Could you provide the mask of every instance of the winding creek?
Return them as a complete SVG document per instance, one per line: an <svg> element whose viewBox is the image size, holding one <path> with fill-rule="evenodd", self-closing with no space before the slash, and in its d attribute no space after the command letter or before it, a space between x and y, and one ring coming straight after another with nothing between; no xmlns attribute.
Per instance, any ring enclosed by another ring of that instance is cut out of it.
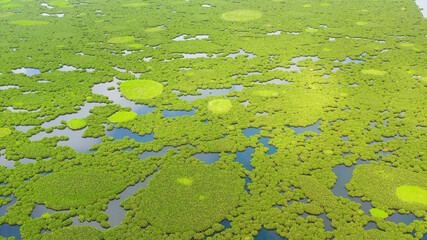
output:
<svg viewBox="0 0 427 240"><path fill-rule="evenodd" d="M77 151L86 153L90 152L89 148L93 145L102 142L101 138L83 138L82 135L85 129L77 130L72 130L67 128L62 130L54 129L51 133L41 132L30 137L31 141L42 139L43 137L64 136L69 136L69 141L60 141L57 145L67 145L73 148ZM132 102L120 96L117 86L118 78L111 82L98 84L93 87L93 93L105 95L116 104L120 104L123 107L131 107L133 111L141 115L152 112L154 108ZM338 176L335 186L330 190L337 196L344 197L361 204L361 208L367 215L372 207L369 202L364 202L359 198L349 197L344 185L350 181L355 165L348 167L342 165L338 165L331 170ZM109 202L106 212L110 218L108 220L112 227L118 226L125 217L126 211L119 205L123 200L130 196L141 187L146 187L153 174L143 181L132 186L128 186L124 191L119 194L120 198ZM155 140L154 132L143 136L124 128L115 128L106 132L107 136L114 137L114 139L121 139L127 136L132 139L139 142L149 142ZM83 118L89 115L89 110L96 106L100 106L104 104L90 103L86 103L77 113L61 116L49 122L44 123L41 127L50 127L60 125L62 120L68 120L74 118ZM240 91L245 87L238 85L228 89L207 89L199 90L202 95L192 96L181 96L180 98L189 101L199 98L203 98L214 95L225 95L232 91ZM246 137L257 136L262 144L268 148L267 155L271 155L277 153L277 148L269 143L270 138L260 136L261 128L249 128L242 131ZM242 164L248 170L253 170L251 163L251 156L256 150L251 147L247 147L243 152L236 152L236 161ZM385 220L394 222L409 224L415 220L423 220L416 217L412 214L401 214L396 212ZM11 226L6 223L0 226L0 235L6 237L15 236L19 240L19 225ZM321 119L314 124L306 127L300 127L286 126L294 131L296 135L302 134L307 131L311 131L319 134L323 133L319 129ZM219 153L198 153L192 156L198 158L206 164L211 164L219 160ZM163 117L173 117L192 116L198 110L194 109L190 111L176 111L162 110ZM283 239L273 230L269 230L262 228L254 239ZM36 218L40 217L46 213L53 213L58 212L41 205L37 204L29 217ZM166 147L158 152L145 152L139 155L142 160L151 156L161 156L165 154L168 149L177 149L174 147ZM88 225L103 229L99 223L95 221L89 222L80 222L77 216L70 218L74 221L72 225ZM334 229L331 224L325 213L318 215L318 217L323 219L326 231L333 231ZM2 216L7 212L7 208L16 202L16 198L12 198L11 202L0 207L0 216ZM0 163L10 168L14 166L14 162L6 160L2 154L0 157ZM364 229L369 229L376 228L375 223L371 222ZM246 176L246 185L245 189L249 192L247 188L247 184L253 182ZM370 161L362 161L358 160L356 164L368 164ZM222 222L225 227L229 229L229 222L226 220ZM21 163L35 162L29 159L23 159ZM113 90L107 90L107 88L112 86L117 87ZM377 154L389 154L391 153L380 152ZM387 138L383 141L388 141L394 138ZM301 216L306 218L306 214Z"/></svg>
<svg viewBox="0 0 427 240"><path fill-rule="evenodd" d="M44 137L63 136L68 136L70 140L58 142L58 145L69 145L77 151L86 153L90 152L89 148L93 145L102 142L101 138L85 138L81 137L85 129L77 130L72 130L67 128L63 130L55 129L50 133L41 132L29 138L33 141L41 139ZM350 181L355 165L348 167L342 165L338 165L331 170L338 176L335 186L330 190L337 196L344 197L361 204L361 208L367 215L372 207L369 202L363 202L360 198L348 197L348 191L344 186ZM126 211L120 206L120 202L130 196L141 187L145 187L153 174L143 181L128 187L120 194L120 198L109 202L106 212L109 216L109 221L111 227L118 226L124 218ZM106 132L108 136L114 137L114 139L122 139L126 136L138 142L148 142L156 140L153 133L142 136L125 128L116 128ZM271 155L277 153L277 148L269 143L270 138L260 136L261 128L248 128L241 131L246 137L257 136L262 144L268 148L267 155ZM68 120L77 117L81 118L85 117L89 114L89 110L98 104L87 103L82 107L78 113L63 116L50 122L45 123L45 127L55 126L62 120ZM256 150L251 147L247 147L244 151L235 153L236 157L235 161L239 162L248 170L253 170L251 163L251 156ZM113 94L112 99L119 102L122 107L131 107L139 111L140 115L152 112L152 108L147 107L143 105L138 105L119 96ZM416 217L412 214L401 214L396 212L385 220L394 222L409 224L415 220L423 220ZM321 119L314 124L304 127L297 127L287 126L298 135L310 131L321 134L320 125ZM211 164L219 160L219 153L197 153L191 157L197 158L207 164ZM43 205L37 204L29 217L36 218L40 217L46 213L55 213L56 211L48 208ZM19 236L19 227L5 224L0 229L1 236ZM269 230L262 228L255 239L284 239L276 234L275 230ZM197 110L187 111L173 111L163 110L164 117L181 117L187 115L194 115ZM142 160L151 156L162 156L170 149L177 149L174 147L166 147L157 152L145 152L138 155ZM225 94L236 89L219 89L216 91L203 90L201 95L196 96L202 98L215 94ZM88 225L103 229L99 223L95 221L89 222L80 222L77 216L70 218L74 221L72 225ZM318 216L323 219L325 226L325 230L330 231L334 230L330 222L325 213ZM7 207L11 206L17 201L14 197L11 202L0 207L0 216L4 215L7 211ZM0 162L8 167L13 167L15 162L6 160L3 155ZM375 223L370 222L364 229L369 229L376 228ZM363 164L369 164L369 161L362 161L358 160L356 165ZM245 189L249 192L247 188L247 184L253 182L246 176L246 185ZM23 159L20 163L31 162L35 160L27 159ZM387 138L383 141L388 141L394 138ZM224 227L230 224L224 221ZM103 86L105 88L113 82ZM306 213L300 216L307 217ZM378 152L384 154L389 154L391 153ZM93 87L99 91L99 87Z"/></svg>

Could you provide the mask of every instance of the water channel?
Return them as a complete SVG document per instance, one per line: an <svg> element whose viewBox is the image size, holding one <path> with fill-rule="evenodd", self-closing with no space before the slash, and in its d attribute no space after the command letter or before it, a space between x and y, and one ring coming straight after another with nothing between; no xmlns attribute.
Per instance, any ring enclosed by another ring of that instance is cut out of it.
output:
<svg viewBox="0 0 427 240"><path fill-rule="evenodd" d="M77 130L72 130L67 128L62 130L56 129L50 133L42 132L31 137L30 140L35 141L44 137L61 136L68 136L71 140L59 142L58 145L68 145L80 152L90 152L89 148L93 145L101 142L101 138L82 138L81 136L85 129ZM340 196L348 198L353 201L361 204L361 208L367 215L372 207L369 202L364 202L359 198L349 197L345 188L345 184L349 182L355 166L347 167L339 165L333 168L333 172L337 175L338 179L335 185L331 190L336 196ZM120 194L120 198L109 202L106 212L110 217L109 221L112 227L120 225L120 223L124 218L126 211L120 206L120 202L130 196L141 187L145 187L152 175L144 181L128 187ZM121 97L119 91L111 91L106 89L111 86L115 86L119 80L115 79L113 82L99 84L94 86L93 91L107 96L115 103L119 104L123 107L130 107L139 114L146 114L152 112L153 108L138 104ZM111 136L115 139L121 139L127 136L139 142L149 142L154 140L154 133L142 136L127 129L123 128L115 128L111 131L107 131L107 136ZM68 120L72 118L87 117L90 109L103 104L90 103L86 103L77 113L61 116L41 126L48 127L59 125L62 120ZM277 148L269 143L270 138L259 136L261 128L248 128L241 131L247 137L258 136L259 142L268 148L266 155L276 154ZM201 98L212 95L224 95L233 90L241 91L243 86L238 85L228 89L210 89L200 90L201 94L184 100L191 101L197 98ZM240 152L236 152L236 161L242 164L248 170L254 170L250 163L251 155L256 151L251 146ZM409 224L415 220L423 220L416 217L412 214L401 214L396 212L385 220L394 222ZM286 126L294 131L296 135L302 134L307 131L311 131L321 134L319 127L322 120L318 120L315 124L304 127L300 127ZM219 160L219 153L198 153L192 156L208 164L211 164ZM0 226L0 235L5 236L14 236L19 237L19 225L12 226L4 224ZM262 228L254 239L284 239L277 235L276 230L269 230ZM30 216L35 219L46 213L53 213L58 212L41 205L37 204ZM195 115L196 109L189 111L174 111L162 110L164 117L180 117L186 115ZM177 149L174 147L166 147L158 152L145 152L139 155L142 160L151 156L161 156L165 154L168 149ZM72 218L74 225L90 225L98 228L103 229L98 222L80 222L77 216ZM334 229L330 226L330 221L324 213L318 216L324 220L326 230L331 231ZM0 208L0 216L4 215L7 211L7 207L12 205L16 202L16 198L9 203ZM8 161L3 154L0 158L0 163L7 161L8 167L13 167L13 161ZM364 229L376 228L375 223L371 222ZM253 182L246 176L246 184L245 188L248 193L247 184ZM357 164L366 164L370 161L362 161L358 160ZM383 141L388 141L393 138L387 138ZM22 161L32 162L32 159Z"/></svg>

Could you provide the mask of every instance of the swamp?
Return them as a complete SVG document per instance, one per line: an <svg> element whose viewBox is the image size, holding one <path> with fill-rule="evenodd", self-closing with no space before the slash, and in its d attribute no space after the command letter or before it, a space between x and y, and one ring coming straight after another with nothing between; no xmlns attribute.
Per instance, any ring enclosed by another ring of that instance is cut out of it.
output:
<svg viewBox="0 0 427 240"><path fill-rule="evenodd" d="M419 0L81 0L0 0L0 240L65 240L166 239L201 240L242 239L246 240L293 239L427 239L427 0Z"/></svg>

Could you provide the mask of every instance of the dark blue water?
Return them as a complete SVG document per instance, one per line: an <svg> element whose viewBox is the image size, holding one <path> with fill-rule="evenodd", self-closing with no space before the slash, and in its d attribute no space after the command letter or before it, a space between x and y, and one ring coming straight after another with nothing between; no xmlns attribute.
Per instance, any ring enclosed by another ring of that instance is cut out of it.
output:
<svg viewBox="0 0 427 240"><path fill-rule="evenodd" d="M327 218L326 213L324 213L317 215L312 215L322 219L323 219L323 222L325 231L332 231L336 230L336 229L332 227L332 222L331 220ZM311 215L312 214L305 213L304 211L304 213L300 215L302 217L306 219L307 217ZM301 202L300 200L299 202Z"/></svg>
<svg viewBox="0 0 427 240"><path fill-rule="evenodd" d="M296 71L301 72L301 69L305 69L307 67L301 67L294 65L290 65L290 67L283 67L281 66L270 69L269 71L273 71L277 70L284 71Z"/></svg>
<svg viewBox="0 0 427 240"><path fill-rule="evenodd" d="M132 111L136 113L140 116L141 115L145 115L149 113L152 113L154 109L157 109L154 107L150 107L146 105L140 104L136 104L132 106ZM127 107L123 105L122 105L122 107Z"/></svg>
<svg viewBox="0 0 427 240"><path fill-rule="evenodd" d="M251 53L246 52L242 49L240 47L239 52L235 53L228 54L226 57L230 57L234 59L238 56L241 55L245 56L247 59L251 59L255 57L256 57L256 55Z"/></svg>
<svg viewBox="0 0 427 240"><path fill-rule="evenodd" d="M114 139L122 139L126 137L127 136L131 139L133 139L138 142L143 142L143 143L147 142L154 141L154 133L143 135L145 136L141 136L137 133L135 133L128 129L124 128L114 128L113 130L109 131L106 132L106 135L109 136L114 137Z"/></svg>
<svg viewBox="0 0 427 240"><path fill-rule="evenodd" d="M47 229L42 229L40 232L40 234L46 233L50 233L52 231Z"/></svg>
<svg viewBox="0 0 427 240"><path fill-rule="evenodd" d="M317 216L318 217L319 217L323 219L323 222L325 227L325 231L332 231L336 229L332 227L332 222L331 220L327 218L326 213L323 213Z"/></svg>
<svg viewBox="0 0 427 240"><path fill-rule="evenodd" d="M334 194L339 197L340 196L346 198L348 198L353 201L361 204L361 209L366 213L364 214L369 215L369 209L373 208L370 202L363 202L360 198L352 197L348 196L348 191L345 187L345 184L349 183L352 177L353 172L356 165L350 166L352 167L347 167L344 165L338 165L334 167L333 167L332 171L336 174L337 178L337 180L333 188L331 189ZM369 161L364 161L358 160L357 163L360 164L369 164Z"/></svg>
<svg viewBox="0 0 427 240"><path fill-rule="evenodd" d="M321 133L321 130L317 127L319 127L322 120L318 120L315 124L304 127L297 127L287 126L296 132L294 133L297 135L298 135L307 131L310 131L315 132L319 134Z"/></svg>
<svg viewBox="0 0 427 240"><path fill-rule="evenodd" d="M40 218L43 214L47 213L52 214L58 212L67 212L70 210L65 210L57 211L46 207L45 205L41 204L36 204L30 216L30 217L35 218Z"/></svg>
<svg viewBox="0 0 427 240"><path fill-rule="evenodd" d="M121 96L121 92L118 89L119 86L118 83L123 81L114 77L112 82L95 84L92 88L92 92L95 94L104 95L104 96L108 96L109 100L113 101L114 104L118 104L122 107L129 107L131 108L133 112L137 113L139 115L144 115L152 112L155 108L156 107L150 107L146 105L142 104L136 104L136 103ZM114 89L112 90L108 90L109 87L114 87Z"/></svg>
<svg viewBox="0 0 427 240"><path fill-rule="evenodd" d="M77 68L73 66L66 65L62 65L62 67L54 70L56 71L60 71L65 72L79 70L84 70L81 68ZM86 69L84 69L88 72L92 72L96 69L90 68Z"/></svg>
<svg viewBox="0 0 427 240"><path fill-rule="evenodd" d="M304 142L306 142L308 140L313 138L313 136L305 136L305 138Z"/></svg>
<svg viewBox="0 0 427 240"><path fill-rule="evenodd" d="M255 240L280 240L287 239L280 236L276 233L276 229L272 230L268 230L263 227L262 227L260 231L259 231L257 236L254 237Z"/></svg>
<svg viewBox="0 0 427 240"><path fill-rule="evenodd" d="M20 227L21 226L17 225L1 224L0 227L0 236L7 238L11 237L15 237L18 240L22 239L21 238L20 233Z"/></svg>
<svg viewBox="0 0 427 240"><path fill-rule="evenodd" d="M232 87L231 88L217 89L209 89L211 88L203 89L197 89L197 93L198 92L202 93L199 95L183 95L177 97L181 99L190 102L196 99L206 98L208 96L222 96L220 95L226 96L229 92L236 91L240 91L245 87L242 85L232 85ZM175 90L172 92L176 93L180 93L179 91Z"/></svg>
<svg viewBox="0 0 427 240"><path fill-rule="evenodd" d="M400 133L397 133L397 135L392 137L382 137L384 142L386 142L392 140L397 138L395 137L399 137L402 138L402 141L406 141L407 136L406 138L406 136L401 136Z"/></svg>
<svg viewBox="0 0 427 240"><path fill-rule="evenodd" d="M226 219L221 222L219 223L221 224L226 228L224 230L232 227L231 226L231 225L229 220Z"/></svg>
<svg viewBox="0 0 427 240"><path fill-rule="evenodd" d="M237 152L235 153L236 157L235 161L239 162L239 163L243 164L243 165L247 170L252 171L253 169L253 167L251 165L251 161L252 157L251 156L255 151L255 149L251 147L247 147L243 152Z"/></svg>
<svg viewBox="0 0 427 240"><path fill-rule="evenodd" d="M353 201L361 204L361 208L366 215L370 215L369 210L373 208L370 202L362 201L361 198L348 196L348 191L345 187L345 184L349 183L352 177L353 172L356 165L352 165L351 167L347 167L344 165L337 165L331 170L336 174L337 180L335 186L331 189L333 193L337 196L341 196L349 199ZM396 223L396 224L400 223L411 224L414 220L418 220L423 221L423 218L417 218L413 213L409 214L401 214L396 212L384 220L389 221ZM357 165L364 164L369 164L370 161L357 160ZM371 223L364 227L370 230L374 223Z"/></svg>
<svg viewBox="0 0 427 240"><path fill-rule="evenodd" d="M12 72L16 74L23 73L28 76L33 76L31 75L39 74L41 73L40 69L34 68L25 68L23 67L19 69L13 69Z"/></svg>
<svg viewBox="0 0 427 240"><path fill-rule="evenodd" d="M5 204L0 207L0 217L4 216L7 212L7 208L10 206L14 205L17 201L17 198L15 197L13 197L9 203Z"/></svg>
<svg viewBox="0 0 427 240"><path fill-rule="evenodd" d="M137 155L139 156L141 160L143 160L149 157L154 156L162 156L166 154L169 149L173 149L177 150L177 148L176 147L168 146L169 147L165 147L159 151L155 152L156 151L150 151L144 152Z"/></svg>
<svg viewBox="0 0 427 240"><path fill-rule="evenodd" d="M193 116L195 114L196 110L194 109L190 111L174 110L162 110L162 114L163 114L165 118L168 117L179 117L187 115L188 116Z"/></svg>
<svg viewBox="0 0 427 240"><path fill-rule="evenodd" d="M251 136L255 135L260 134L261 128L245 128L247 129L242 129L242 133L248 138Z"/></svg>
<svg viewBox="0 0 427 240"><path fill-rule="evenodd" d="M276 229L272 230L268 230L263 227L262 227L258 233L256 237L255 235L254 238L256 240L282 240L287 239L280 236L276 233ZM231 224L229 220L226 219L220 222L225 228L223 231L224 231L227 229L231 228ZM212 237L217 234L218 233L214 233L212 236Z"/></svg>
<svg viewBox="0 0 427 240"><path fill-rule="evenodd" d="M54 172L52 171L48 172L41 172L38 174L42 175L46 175L45 176L50 174ZM31 179L31 177L24 180L25 181L30 181Z"/></svg>
<svg viewBox="0 0 427 240"><path fill-rule="evenodd" d="M290 82L284 79L276 79L278 78L270 80L269 80L265 82L261 82L257 81L252 83L256 84L260 84L262 85L269 84L280 84L289 85L293 83L294 82Z"/></svg>
<svg viewBox="0 0 427 240"><path fill-rule="evenodd" d="M252 181L247 175L245 178L246 185L245 183L245 190L246 190L248 194L250 194L250 190L248 188L248 184L253 182Z"/></svg>
<svg viewBox="0 0 427 240"><path fill-rule="evenodd" d="M297 63L300 61L307 59L311 59L314 62L320 60L320 58L316 56L298 56L300 57L295 57L290 60L290 62Z"/></svg>
<svg viewBox="0 0 427 240"><path fill-rule="evenodd" d="M72 148L78 152L82 152L86 153L90 152L89 149L92 145L102 143L102 137L96 138L83 138L82 135L86 129L85 128L78 130L73 130L68 128L62 129L64 130L58 129L54 129L51 133L41 132L30 137L29 139L32 141L39 140L45 137L63 136L67 136L70 140L63 141L59 141L57 145L60 146L68 146Z"/></svg>
<svg viewBox="0 0 427 240"><path fill-rule="evenodd" d="M30 137L31 141L39 140L44 137L65 136L69 137L69 140L65 141L59 141L57 146L69 146L78 152L88 153L92 151L88 149L95 144L98 144L102 142L102 138L90 138L92 137L83 138L82 135L86 129L85 128L78 130L72 130L68 128L63 129L54 129L51 133L41 132ZM139 142L146 142L154 140L154 134L144 135L146 136L140 136L136 133L131 132L129 129L121 128L116 128L111 131L107 131L105 135L114 137L116 139L123 139L126 135ZM60 125L61 120L70 118L68 115L75 117L78 116L85 117L89 114L89 110L95 106L94 104L86 103L78 113L74 114L69 114L56 119L48 123L49 125L53 126ZM139 104L137 107L135 107L137 113L146 114L150 112L154 109L147 106Z"/></svg>
<svg viewBox="0 0 427 240"><path fill-rule="evenodd" d="M299 199L298 201L296 200L292 200L288 201L287 205L289 206L294 203L308 203L308 199L306 198L302 198L304 199Z"/></svg>
<svg viewBox="0 0 427 240"><path fill-rule="evenodd" d="M202 161L206 164L211 164L219 160L219 153L198 153L194 155L191 157L197 158Z"/></svg>
<svg viewBox="0 0 427 240"><path fill-rule="evenodd" d="M4 155L0 155L0 166L4 166L7 168L5 169L14 168L15 166L15 161L6 159L6 156Z"/></svg>
<svg viewBox="0 0 427 240"><path fill-rule="evenodd" d="M386 218L387 221L391 221L397 223L404 223L408 225L412 223L415 220L424 221L424 218L419 218L415 216L415 215L411 213L412 214L403 214L399 213L396 211L395 213Z"/></svg>
<svg viewBox="0 0 427 240"><path fill-rule="evenodd" d="M231 76L231 78L235 78L240 76L245 77L253 75L262 75L262 73L260 72L249 72L246 74L238 74Z"/></svg>
<svg viewBox="0 0 427 240"><path fill-rule="evenodd" d="M143 181L131 186L128 186L125 190L118 194L121 198L112 200L108 203L107 210L104 212L110 216L108 220L112 227L118 226L123 220L127 211L122 206L121 208L120 203L126 199L134 194L139 188L147 186L149 180L153 177L154 173L149 176ZM36 204L30 217L35 218L40 218L43 214L48 213L52 214L58 212L68 212L69 210L58 211L48 208L44 205L40 204ZM70 218L74 221L73 222L72 226L79 225L87 225L96 227L100 229L103 229L99 223L95 221L87 222L81 222L78 220L78 216Z"/></svg>
<svg viewBox="0 0 427 240"><path fill-rule="evenodd" d="M77 215L69 218L74 222L69 226L92 226L97 228L101 230L105 230L106 229L102 227L100 223L94 220L89 222L87 221L80 222Z"/></svg>
<svg viewBox="0 0 427 240"><path fill-rule="evenodd" d="M231 224L229 220L225 219L219 223L225 227L224 230L221 230L224 231L227 229L231 228ZM219 233L220 232L216 232L212 235L210 236L212 237Z"/></svg>
<svg viewBox="0 0 427 240"><path fill-rule="evenodd" d="M374 141L367 144L370 146L371 146L375 144L382 143L379 141Z"/></svg>
<svg viewBox="0 0 427 240"><path fill-rule="evenodd" d="M363 227L365 230L375 229L379 229L377 227L377 224L374 222L369 221L367 225Z"/></svg>
<svg viewBox="0 0 427 240"><path fill-rule="evenodd" d="M61 121L63 120L68 121L74 118L85 118L87 117L92 113L89 111L95 107L104 106L107 104L103 103L95 103L85 102L84 105L75 107L81 108L77 111L79 112L59 116L51 121L45 122L40 127L47 128L55 126L62 125Z"/></svg>
<svg viewBox="0 0 427 240"><path fill-rule="evenodd" d="M264 144L264 146L269 148L269 150L265 153L268 155L269 155L273 154L277 152L277 148L274 146L269 144L270 138L268 137L261 137L259 140L260 143Z"/></svg>
<svg viewBox="0 0 427 240"><path fill-rule="evenodd" d="M123 152L133 151L131 150L135 149L130 147L128 148L122 149Z"/></svg>
<svg viewBox="0 0 427 240"><path fill-rule="evenodd" d="M282 210L283 206L284 205L275 205L271 207L276 208L277 208L281 210Z"/></svg>
<svg viewBox="0 0 427 240"><path fill-rule="evenodd" d="M105 211L109 216L108 222L110 223L111 227L111 228L120 225L123 220L124 220L127 210L120 206L120 203L126 199L127 198L134 195L134 192L138 191L140 188L148 186L147 185L149 180L153 177L156 172L151 175L147 177L144 181L138 183L132 186L128 186L123 192L119 193L120 198L119 199L115 199L109 202L106 211Z"/></svg>
<svg viewBox="0 0 427 240"><path fill-rule="evenodd" d="M20 88L20 86L12 85L7 85L3 86L0 86L0 90L4 90L16 88Z"/></svg>
<svg viewBox="0 0 427 240"><path fill-rule="evenodd" d="M375 153L377 155L382 155L380 154L385 155L391 155L394 153L391 151L383 151L381 150Z"/></svg>
<svg viewBox="0 0 427 240"><path fill-rule="evenodd" d="M394 140L398 137L402 138L403 141L406 141L406 136L400 136L399 132L396 136L388 137L380 136L382 137L382 141L373 141L369 143L368 142L369 146L373 146L372 145L384 142L388 142L389 141ZM380 154L389 155L387 154L392 154L392 152L386 152L380 151L376 153L377 155Z"/></svg>
<svg viewBox="0 0 427 240"><path fill-rule="evenodd" d="M343 61L339 61L337 60L333 62L340 62L344 64L347 64L353 62L351 63L356 63L365 62L364 60L352 59L349 57L345 57L347 58Z"/></svg>

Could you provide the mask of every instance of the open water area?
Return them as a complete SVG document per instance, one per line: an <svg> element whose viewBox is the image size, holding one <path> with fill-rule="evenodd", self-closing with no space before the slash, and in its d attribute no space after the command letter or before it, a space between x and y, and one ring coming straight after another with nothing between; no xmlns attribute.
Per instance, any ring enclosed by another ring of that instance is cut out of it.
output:
<svg viewBox="0 0 427 240"><path fill-rule="evenodd" d="M85 129L79 130L63 129L65 130L55 130L51 133L41 132L29 138L33 141L41 139L45 137L60 136L68 136L69 140L61 142L58 145L63 145L70 146L78 152L89 153L92 145L102 143L102 138L83 138L82 134ZM362 164L369 164L369 161L362 161L358 160L356 165L349 167L340 164L332 169L337 177L336 185L330 190L337 196L348 198L355 202L361 204L361 209L368 214L369 210L373 208L369 202L365 202L358 198L348 196L348 190L345 189L345 184L349 183L355 166ZM120 198L109 202L106 212L110 217L108 220L112 227L118 226L124 218L127 211L120 206L120 202L131 196L139 189L146 186L153 175L151 175L141 182L127 188L119 194ZM114 82L109 84L102 84L96 85L93 89L94 92L103 93L116 103L124 107L130 107L140 115L151 113L154 108L143 105L136 104L120 96L119 92L108 92L104 89L114 84ZM107 136L114 137L114 139L121 139L128 137L138 142L146 143L155 140L154 134L149 134L142 136L125 128L115 128L111 131L107 131ZM91 104L89 103L84 105L78 113L61 116L56 119L46 123L46 127L54 126L60 124L61 120L69 120L73 118L83 118L89 116L89 110L96 106L100 106L103 104ZM248 128L241 132L248 138L252 136L259 136L259 142L270 149L265 153L269 155L277 152L277 148L269 144L269 137L260 137L261 128ZM251 146L240 152L236 152L236 161L242 164L246 169L250 171L254 169L251 165L251 155L256 151ZM415 217L414 214L402 214L397 212L385 219L390 222L409 224L416 220L422 220L422 218ZM14 236L20 240L19 230L19 226L12 226L7 224L3 224L0 229L1 236L8 237ZM211 164L219 160L219 153L198 153L192 156L207 164ZM312 131L318 134L322 132L319 128L321 120L316 123L305 127L295 127L289 126L297 135L302 134L307 131ZM29 217L37 218L46 213L52 214L56 212L68 212L66 211L57 211L50 209L43 205L37 204ZM263 227L255 238L256 240L268 239L285 239L276 234L275 230L268 230ZM223 89L201 90L202 95L197 95L197 98L204 98L213 94L224 95L237 89L233 87L230 89ZM168 111L163 111L164 117L175 117L190 116L194 115L196 110L188 111ZM160 151L145 152L139 155L142 160L148 157L155 156L162 156L166 153L168 149L177 149L174 147L166 147ZM100 224L94 221L90 222L80 222L77 217L73 217L73 223L71 226L84 225L93 226L103 230ZM16 198L12 197L12 201L7 204L0 207L0 216L5 215L8 207L16 203ZM8 168L14 168L14 161L6 160L3 154L1 157L1 163ZM329 222L329 226L324 230L331 231L335 230L330 225L330 221L325 214L318 215L323 219L325 223ZM36 161L29 159L24 159L19 161L23 164ZM375 224L369 224L366 229L376 228ZM182 97L189 102L194 98ZM224 222L225 228L230 227L228 222ZM252 182L248 177L246 179L247 184Z"/></svg>
<svg viewBox="0 0 427 240"><path fill-rule="evenodd" d="M315 65L318 61L326 61L322 57L306 54L301 56L291 58L289 66L276 66L263 71L249 70L244 74L233 74L229 76L232 81L239 79L249 79L271 74L272 78L267 81L252 81L221 88L195 87L196 94L189 94L184 90L171 89L168 94L175 94L177 99L191 105L191 110L170 110L163 108L159 110L156 106L136 102L124 97L122 93L122 83L126 81L114 76L112 81L93 84L91 93L104 96L108 99L109 103L85 101L75 113L61 115L39 125L13 125L14 130L24 133L31 142L57 137L66 136L69 140L59 140L55 146L69 146L78 153L90 155L97 151L92 148L103 144L103 137L82 137L88 126L79 129L63 128L58 127L75 118L84 119L92 114L91 110L97 107L104 107L110 104L116 104L129 109L140 117L162 114L162 118L168 123L178 120L207 115L197 107L200 100L222 98L233 100L233 107L238 104L243 105L242 109L250 109L255 116L266 117L274 113L274 105L264 111L252 110L254 99L243 95L259 87L258 96L276 98L277 92L262 89L262 87L278 86L279 91L284 87L293 86L298 79L288 79L286 74L294 74L310 72L327 79L339 76L349 66L359 66L378 56L365 54L354 57L343 56L341 60L331 60L327 64L341 64L340 67L327 67L333 70L326 74L321 73L326 69ZM164 143L160 150L148 150L138 153L139 160L144 161L151 157L163 157L170 151L178 152L181 147L188 147L196 152L189 157L197 159L207 165L215 164L222 161L221 152L229 155L235 154L234 162L239 163L244 171L257 173L259 149L265 147L264 155L271 160L285 152L274 138L274 129L268 128L266 124L258 124L262 127L248 127L238 132L246 139L253 139L252 146L248 145L235 151L200 151L188 142L181 145ZM365 201L360 197L351 197L346 186L352 179L354 170L359 166L384 161L393 166L388 160L394 157L394 151L382 146L390 142L409 141L407 133L400 136L398 132L365 144L366 148L378 150L367 160L355 159L352 164L341 164L330 167L336 178L335 182L329 189L335 197L348 199L358 204L365 215L371 216L370 210L374 209L370 201ZM109 228L104 227L97 221L79 221L78 216L71 217L72 223L68 226L91 226L104 231L121 225L128 211L120 203L133 196L142 188L146 189L152 178L162 170L158 170L151 175L133 185L127 186L115 199L108 202L107 207L103 212L108 215ZM283 124L283 134L291 135L301 143L311 144L312 139L326 139L323 129L334 128L334 123L328 123L320 116L311 124L295 124ZM102 126L105 130L105 135L113 142L124 139L131 140L141 144L150 144L157 141L164 141L156 131L149 133L141 134L117 123L103 122ZM257 54L239 47L238 52L226 53L187 53L173 52L183 58L164 58L161 62L169 62L187 60L194 61L202 59L209 61L217 58L240 59L252 60L257 58ZM10 151L2 149L0 153L0 166L13 170L17 165L34 164L39 161L49 161L51 157L37 159L26 156L16 160L6 158ZM425 222L424 217L418 217L413 213L400 213L397 209L382 221L409 226L416 221ZM69 210L54 210L42 204L36 204L28 217L35 219L40 219L47 214L68 213ZM0 228L0 236L5 238L14 237L21 240L20 224L1 223ZM272 239L289 239L279 235L275 229L268 229L263 225L253 239L257 240ZM214 36L203 34L192 36L183 34L171 39L175 42L208 41ZM65 72L84 71L95 74L102 71L95 68L83 68L66 64L50 72ZM8 214L8 208L12 207L19 201L14 194L0 197L8 202L0 206L0 218ZM29 78L43 73L41 68L29 67L11 69L12 74L23 74ZM389 123L387 118L368 123L370 131L380 131L390 124L394 124L397 117ZM315 216L322 219L325 233L336 231L325 211ZM245 180L245 192L251 196L251 184L259 184L256 174L240 177ZM34 114L41 110L26 110L18 105L4 107L4 112ZM309 204L306 198L301 198L300 201L292 200L285 204L273 204L271 208L277 208L281 211L290 205ZM116 66L112 69L124 74L129 74L136 79L143 80L145 73L139 73ZM212 237L233 228L234 222L224 218L220 223L225 229L211 235ZM415 0L423 16L427 19L427 0ZM67 13L41 13L42 17L67 18ZM20 85L9 84L0 87L0 91L18 90ZM367 230L374 229L382 231L374 221L370 221L362 229ZM276 36L284 34L296 35L300 32L273 31L267 36ZM342 137L342 145L355 140L349 137L351 131ZM312 214L304 212L297 215L305 219ZM351 148L347 153L343 153L342 158L351 158ZM356 88L361 86L360 82L347 85ZM130 147L122 150L123 153L135 151ZM125 57L139 51L125 51ZM161 60L150 58L143 58L144 62ZM53 9L49 4L41 3L47 9ZM218 119L212 118L204 121L206 124ZM38 173L46 176L56 171ZM49 234L50 230L43 229L40 233ZM193 68L180 68L181 73ZM341 87L341 83L336 81L334 87ZM50 83L46 80L39 80L40 83ZM327 41L336 41L333 36ZM347 93L339 95L345 99ZM221 123L229 127L234 124ZM427 239L427 235L423 235L420 239ZM203 4L204 9L212 6ZM417 125L418 130L426 127ZM299 158L302 166L306 163ZM390 114L386 109L382 114ZM23 94L32 94L31 90ZM314 86L306 89L316 89ZM227 139L227 134L221 139ZM320 26L328 29L327 25ZM241 34L237 30L234 34ZM49 132L48 128L54 128ZM279 78L280 74L285 74ZM252 164L253 159L256 163Z"/></svg>

